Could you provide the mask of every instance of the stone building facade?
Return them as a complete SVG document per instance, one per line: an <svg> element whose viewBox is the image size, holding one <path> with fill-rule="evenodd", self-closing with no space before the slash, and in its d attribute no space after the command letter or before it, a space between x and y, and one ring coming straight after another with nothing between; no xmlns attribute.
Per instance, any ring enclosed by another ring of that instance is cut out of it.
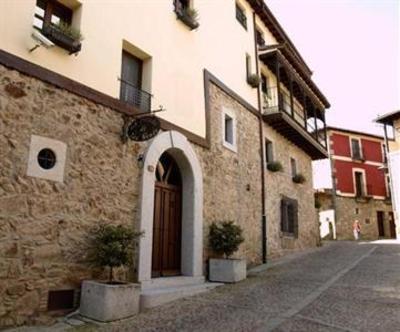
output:
<svg viewBox="0 0 400 332"><path fill-rule="evenodd" d="M393 222L392 207L390 200L372 200L358 202L354 199L340 196L336 198L336 227L338 238L347 240L354 239L352 227L352 223L355 219L359 220L361 231L361 238L367 240L375 240L379 238L393 238L391 223ZM382 213L383 218L381 222L379 218L378 213ZM383 226L378 226L380 222ZM381 235L380 232L379 227L381 227Z"/></svg>
<svg viewBox="0 0 400 332"><path fill-rule="evenodd" d="M208 232L210 223L231 220L242 227L245 240L234 257L245 258L248 266L264 263L268 257L279 256L291 251L314 246L318 243L318 231L312 186L311 160L326 157L326 144L305 124L309 120L317 124L315 106L320 121L324 121L324 108L330 105L311 79L307 64L294 61L292 65L284 58L297 51L290 42L290 49L264 54L262 66L270 68L277 60L285 64L284 78L290 69L303 87L305 104L296 109L302 112L300 120L278 101L271 117L263 111L261 98L266 92L247 84L236 84L238 75L222 77L208 71L206 67L216 68L215 63L202 65L202 81L193 85L194 94L182 97L182 105L168 104L168 116L158 116L162 130L154 137L144 142L124 141L120 137L127 120L141 113L142 102L127 103L95 88L102 79L100 71L96 84L87 85L77 79L71 67L71 75L62 71L72 64L57 47L48 64L39 53L31 53L14 45L8 40L0 40L5 49L0 51L0 327L27 324L51 323L57 317L77 307L82 279L104 278L104 271L90 265L88 254L92 229L102 223L121 224L144 232L138 243L132 266L117 271L118 278L151 286L155 279L152 274L153 228L157 211L156 197L158 168L165 153L177 164L180 176L181 214L176 220L181 228L179 275L202 281L207 277L207 259L215 255L208 246ZM287 37L280 29L274 30L275 36L268 29L269 24L277 24L266 6L254 1L243 2L245 9L251 10L254 33L260 25L272 44L279 38ZM275 172L268 170L266 141L273 143L273 160L281 162L282 170ZM72 295L70 307L51 307L52 296ZM256 41L251 33L250 45L257 63L258 57ZM170 93L162 80L154 81L155 91L162 86L166 97ZM204 115L204 135L199 134L203 125L196 126L199 112ZM279 80L280 73L276 73L277 94L288 82ZM295 183L293 179L298 172L304 177L302 183ZM293 102L299 99L298 90L290 96ZM84 63L78 54L75 65L79 67ZM203 100L184 99L202 94ZM124 51L137 52L136 47L127 47ZM59 70L54 69L64 61L68 63ZM91 6L90 2L83 1L83 6ZM53 52L42 48L39 52ZM87 46L91 47L89 33Z"/></svg>
<svg viewBox="0 0 400 332"><path fill-rule="evenodd" d="M335 219L336 237L340 240L354 239L353 230L353 224L356 219L360 222L362 239L371 240L382 238L395 238L395 230L389 185L390 181L389 176L385 169L385 146L383 138L375 135L337 128L328 128L328 135L330 142L330 151L333 167L332 171L335 179L335 189L316 193L318 199L322 204L321 211L335 209Z"/></svg>
<svg viewBox="0 0 400 332"><path fill-rule="evenodd" d="M264 125L264 135L269 141L273 142L274 150L274 160L279 161L282 165L282 170L277 172L272 172L267 169L265 173L266 199L268 246L268 251L271 256L279 256L284 254L289 251L303 248L316 246L319 240L318 231L318 222L314 205L314 195L312 179L312 169L311 158L299 148L277 133L270 126ZM283 197L288 197L297 200L298 204L298 213L299 223L298 236L294 236L285 234L281 231L281 223L272 221L280 221L281 212L279 208ZM294 158L297 162L297 168L305 177L306 181L300 184L293 182L291 171L290 158Z"/></svg>

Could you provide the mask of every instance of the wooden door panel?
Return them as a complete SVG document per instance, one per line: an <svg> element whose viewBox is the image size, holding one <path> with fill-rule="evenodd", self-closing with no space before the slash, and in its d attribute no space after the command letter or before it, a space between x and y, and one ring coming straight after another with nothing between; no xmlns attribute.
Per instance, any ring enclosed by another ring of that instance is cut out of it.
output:
<svg viewBox="0 0 400 332"><path fill-rule="evenodd" d="M152 276L171 276L180 274L181 260L181 197L180 188L175 186L170 186L156 182L154 211L153 256Z"/></svg>
<svg viewBox="0 0 400 332"><path fill-rule="evenodd" d="M384 225L384 215L382 211L377 211L377 217L378 231L378 235L379 237L383 237L385 236Z"/></svg>
<svg viewBox="0 0 400 332"><path fill-rule="evenodd" d="M162 240L161 242L162 227L162 191L157 187L155 188L154 209L154 213L153 236L153 240L152 263L152 276L155 277L160 276L161 270L161 251L162 253L161 246Z"/></svg>
<svg viewBox="0 0 400 332"><path fill-rule="evenodd" d="M391 238L396 238L396 226L394 220L394 216L393 212L389 212L389 222L390 234Z"/></svg>

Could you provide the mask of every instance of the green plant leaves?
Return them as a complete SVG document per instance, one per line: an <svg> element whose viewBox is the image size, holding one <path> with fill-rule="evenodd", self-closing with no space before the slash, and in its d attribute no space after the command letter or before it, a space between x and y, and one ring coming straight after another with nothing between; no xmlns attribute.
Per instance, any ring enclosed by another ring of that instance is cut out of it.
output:
<svg viewBox="0 0 400 332"><path fill-rule="evenodd" d="M224 254L227 258L239 249L239 245L244 241L242 234L242 228L231 221L226 221L221 223L212 223L210 226L209 240L209 244L214 251L219 254Z"/></svg>

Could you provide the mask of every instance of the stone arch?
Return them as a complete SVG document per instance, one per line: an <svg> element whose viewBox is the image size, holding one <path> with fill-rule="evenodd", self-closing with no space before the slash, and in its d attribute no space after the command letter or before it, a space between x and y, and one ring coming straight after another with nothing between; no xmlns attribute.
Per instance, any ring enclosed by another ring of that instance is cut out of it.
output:
<svg viewBox="0 0 400 332"><path fill-rule="evenodd" d="M202 276L203 234L203 182L201 166L195 153L192 147L185 136L175 131L167 131L156 136L150 143L145 153L142 177L140 201L140 229L144 233L139 242L138 280L141 282L151 280L154 209L155 168L160 157L164 152L168 152L175 160L180 168L182 180L182 252L181 267L183 276Z"/></svg>

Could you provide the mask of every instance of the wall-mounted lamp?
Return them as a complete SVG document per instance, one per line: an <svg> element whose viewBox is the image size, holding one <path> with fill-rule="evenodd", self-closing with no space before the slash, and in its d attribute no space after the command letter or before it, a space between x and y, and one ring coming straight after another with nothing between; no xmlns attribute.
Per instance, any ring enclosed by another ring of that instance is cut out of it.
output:
<svg viewBox="0 0 400 332"><path fill-rule="evenodd" d="M31 35L32 38L36 41L36 45L30 49L29 48L29 52L32 52L41 46L45 47L46 48L50 48L54 46L55 44L47 38L41 33L38 30L34 29Z"/></svg>
<svg viewBox="0 0 400 332"><path fill-rule="evenodd" d="M143 168L144 166L144 156L143 154L139 154L137 158L138 166L139 168Z"/></svg>

